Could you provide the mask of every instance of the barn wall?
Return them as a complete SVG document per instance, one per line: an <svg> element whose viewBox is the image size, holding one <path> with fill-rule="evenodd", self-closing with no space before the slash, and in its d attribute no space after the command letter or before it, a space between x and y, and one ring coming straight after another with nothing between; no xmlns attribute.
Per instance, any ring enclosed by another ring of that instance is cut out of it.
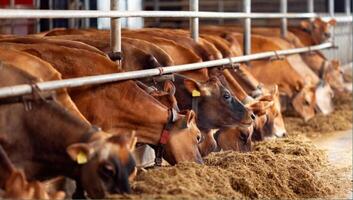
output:
<svg viewBox="0 0 353 200"><path fill-rule="evenodd" d="M324 50L323 51L326 56L331 59L338 58L341 62L343 64L347 64L353 61L352 54L353 51L352 46L353 41L352 38L353 37L352 32L353 26L352 28L352 23L338 23L336 27L334 29L335 33L334 42L338 47L338 49L334 49Z"/></svg>

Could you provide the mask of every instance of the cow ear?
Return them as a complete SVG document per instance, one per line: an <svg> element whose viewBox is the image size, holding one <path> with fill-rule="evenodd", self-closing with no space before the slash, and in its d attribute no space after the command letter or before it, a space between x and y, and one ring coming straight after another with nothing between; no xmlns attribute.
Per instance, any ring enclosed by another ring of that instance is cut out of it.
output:
<svg viewBox="0 0 353 200"><path fill-rule="evenodd" d="M173 96L175 95L176 90L175 86L172 82L172 81L167 80L166 82L165 80L164 87L164 91L168 93Z"/></svg>
<svg viewBox="0 0 353 200"><path fill-rule="evenodd" d="M67 148L67 152L72 160L76 161L79 164L83 164L87 163L90 158L92 157L93 153L93 148L88 145L90 144L82 143L75 143L77 144L73 144L68 147Z"/></svg>
<svg viewBox="0 0 353 200"><path fill-rule="evenodd" d="M13 172L10 177L7 181L5 186L5 190L10 190L19 192L24 191L27 184L24 174L20 171L17 170Z"/></svg>
<svg viewBox="0 0 353 200"><path fill-rule="evenodd" d="M337 21L334 19L332 19L328 21L328 24L332 26L336 26Z"/></svg>
<svg viewBox="0 0 353 200"><path fill-rule="evenodd" d="M61 191L63 191L65 190L66 178L62 176L58 177L48 180L44 182L43 182L45 189L45 191L49 193L50 194ZM65 198L65 194L64 192L64 196Z"/></svg>
<svg viewBox="0 0 353 200"><path fill-rule="evenodd" d="M185 79L184 81L184 85L185 87L192 96L200 96L201 94L200 88L200 84L196 81L191 79Z"/></svg>
<svg viewBox="0 0 353 200"><path fill-rule="evenodd" d="M300 22L301 29L302 28L305 30L309 30L310 31L311 29L311 25L309 21L305 20L304 20Z"/></svg>
<svg viewBox="0 0 353 200"><path fill-rule="evenodd" d="M187 126L188 128L191 124L192 122L193 124L196 120L196 115L194 111L191 110L186 113L186 118Z"/></svg>

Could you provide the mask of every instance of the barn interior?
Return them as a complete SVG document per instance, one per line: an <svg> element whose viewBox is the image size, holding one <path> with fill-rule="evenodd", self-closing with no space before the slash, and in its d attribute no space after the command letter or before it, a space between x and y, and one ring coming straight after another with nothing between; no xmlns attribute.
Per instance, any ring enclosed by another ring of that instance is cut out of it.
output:
<svg viewBox="0 0 353 200"><path fill-rule="evenodd" d="M9 199L281 199L353 199L352 138L352 87L353 35L352 0L237 0L16 0L0 0L0 198Z"/></svg>

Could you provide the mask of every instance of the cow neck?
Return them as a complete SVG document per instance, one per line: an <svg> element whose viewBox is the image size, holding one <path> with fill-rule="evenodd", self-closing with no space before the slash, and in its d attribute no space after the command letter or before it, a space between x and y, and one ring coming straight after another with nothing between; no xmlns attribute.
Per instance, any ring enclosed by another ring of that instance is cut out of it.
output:
<svg viewBox="0 0 353 200"><path fill-rule="evenodd" d="M79 176L78 173L79 166L71 160L66 151L68 146L75 143L84 143L93 142L93 140L98 140L104 137L97 134L93 138L93 134L98 130L96 128L92 128L89 124L81 120L70 113L54 101L44 102L32 102L32 109L24 112L25 116L25 126L29 133L29 138L32 144L34 153L35 154L33 159L44 163L44 166L53 169L45 171L54 171L73 177ZM47 164L51 162L51 166ZM34 117L37 120L33 120Z"/></svg>
<svg viewBox="0 0 353 200"><path fill-rule="evenodd" d="M175 121L177 120L178 116L177 112L172 108L169 109L169 114L167 123L165 125L160 138L159 143L156 147L155 166L162 166L162 158L165 152L165 146L167 143L170 137L170 132L172 128Z"/></svg>
<svg viewBox="0 0 353 200"><path fill-rule="evenodd" d="M101 96L103 98L95 98L95 102L103 107L108 106L102 110L109 110L111 112L103 112L97 108L93 110L88 108L89 112L97 112L89 114L97 116L89 120L94 124L97 124L101 126L103 130L111 131L128 131L135 130L139 143L158 144L164 127L168 120L169 116L167 107L151 96L132 81L123 82L114 84L110 84L104 89L100 89L100 91L96 91L95 96ZM97 92L103 93L103 95L99 95ZM108 120L111 123L107 123Z"/></svg>

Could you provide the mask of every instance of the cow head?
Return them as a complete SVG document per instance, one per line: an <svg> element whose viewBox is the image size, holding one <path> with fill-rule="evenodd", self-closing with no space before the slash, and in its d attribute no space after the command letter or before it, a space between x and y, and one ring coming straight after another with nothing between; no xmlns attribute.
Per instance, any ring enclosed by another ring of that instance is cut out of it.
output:
<svg viewBox="0 0 353 200"><path fill-rule="evenodd" d="M220 132L216 133L216 137L217 143L219 148L223 150L231 150L243 152L247 152L251 151L252 144L251 140L253 131L253 126L245 127L240 127L236 126L236 127L227 128L219 130L219 131Z"/></svg>
<svg viewBox="0 0 353 200"><path fill-rule="evenodd" d="M332 100L334 95L333 91L328 83L324 82L325 81L320 81L317 87L315 92L316 100L317 107L318 111L325 115L330 114L333 110L333 100Z"/></svg>
<svg viewBox="0 0 353 200"><path fill-rule="evenodd" d="M313 117L314 117L315 113L316 102L316 98L315 91L316 93L316 88L310 81L306 81L303 86L304 87L300 87L296 88L298 92L294 97L291 102L294 109L305 121L307 121Z"/></svg>
<svg viewBox="0 0 353 200"><path fill-rule="evenodd" d="M309 32L310 33L312 38L315 43L315 44L319 44L328 40L331 36L330 31L330 27L336 25L336 20L332 19L327 22L323 21L321 18L317 18L312 22L306 20L301 22L301 28L307 32Z"/></svg>
<svg viewBox="0 0 353 200"><path fill-rule="evenodd" d="M262 140L266 137L273 137L271 136L280 137L284 137L286 134L283 118L281 113L281 109L279 97L278 86L276 85L272 91L268 94L258 97L255 102L248 106L254 111L257 116L254 127L254 132L252 136L252 140L258 141Z"/></svg>
<svg viewBox="0 0 353 200"><path fill-rule="evenodd" d="M200 153L198 149L198 144L201 138L201 133L196 124L196 114L192 111L186 111L185 115L179 116L175 123L170 131L170 135L168 140L164 148L165 148L164 152L163 157L168 163L173 165L185 161L193 161L199 163L203 163Z"/></svg>
<svg viewBox="0 0 353 200"><path fill-rule="evenodd" d="M339 92L343 92L345 89L344 81L342 73L343 73L340 66L340 61L334 59L325 66L325 70L324 68L320 78L329 84L333 90Z"/></svg>
<svg viewBox="0 0 353 200"><path fill-rule="evenodd" d="M129 183L129 179L134 178L136 171L135 162L130 152L136 144L136 137L132 134L125 134L102 137L102 135L108 135L107 133L97 132L92 136L92 140L88 143L76 143L67 147L67 152L73 161L80 165L80 177L82 186L90 198L104 198L107 194L122 193L130 193L131 191ZM99 139L95 139L95 137L100 137Z"/></svg>
<svg viewBox="0 0 353 200"><path fill-rule="evenodd" d="M253 113L246 108L242 103L231 94L229 90L222 85L218 78L214 77L205 82L206 83L201 83L191 79L184 79L184 85L190 96L197 99L197 125L201 130L205 130L221 128L228 127L236 125L245 126L249 126L252 124L254 117Z"/></svg>

